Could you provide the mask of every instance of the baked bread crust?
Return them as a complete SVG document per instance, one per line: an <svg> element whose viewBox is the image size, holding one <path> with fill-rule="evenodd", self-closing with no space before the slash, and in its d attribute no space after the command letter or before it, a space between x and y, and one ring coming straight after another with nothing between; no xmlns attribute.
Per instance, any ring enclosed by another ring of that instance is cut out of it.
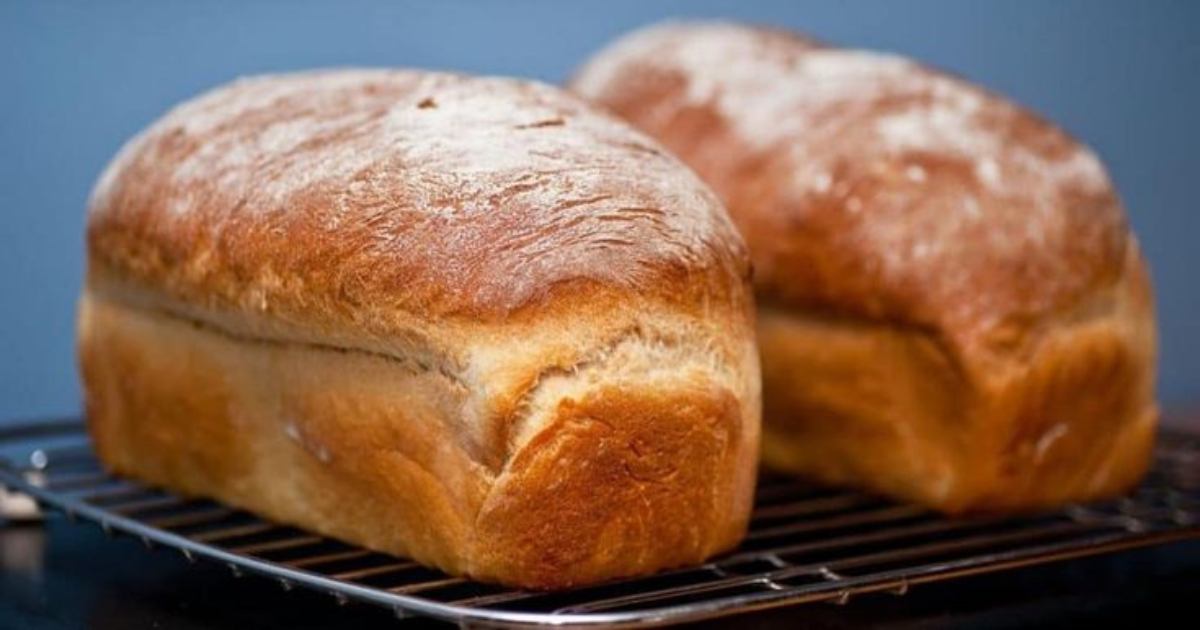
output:
<svg viewBox="0 0 1200 630"><path fill-rule="evenodd" d="M1120 492L1136 481L1147 462L1158 411L1154 399L1155 332L1148 276L1111 183L1094 153L1048 122L988 91L895 55L840 49L766 30L723 22L654 26L626 36L595 56L573 79L572 89L635 124L674 151L722 196L751 250L761 311L759 330L767 421L764 458L771 465L914 499L947 511L1029 508Z"/></svg>
<svg viewBox="0 0 1200 630"><path fill-rule="evenodd" d="M529 588L560 588L693 563L735 545L744 533L751 505L759 439L759 381L748 256L715 195L656 143L554 88L530 82L408 71L339 71L256 78L225 86L176 108L123 148L98 183L88 211L88 276L79 314L79 347L89 422L101 460L115 471L190 494L210 496L270 517L471 577Z"/></svg>

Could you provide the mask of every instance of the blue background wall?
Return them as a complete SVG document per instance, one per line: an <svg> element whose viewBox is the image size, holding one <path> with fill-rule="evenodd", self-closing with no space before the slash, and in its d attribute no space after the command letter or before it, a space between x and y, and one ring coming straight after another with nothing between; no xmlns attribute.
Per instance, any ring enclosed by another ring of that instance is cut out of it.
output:
<svg viewBox="0 0 1200 630"><path fill-rule="evenodd" d="M82 274L82 207L93 180L120 143L174 103L239 75L329 65L406 65L561 80L584 57L624 30L668 16L726 16L796 28L836 43L901 52L954 71L1008 95L1055 120L1096 147L1112 171L1152 265L1158 289L1162 335L1162 397L1169 407L1200 400L1200 269L1200 201L1200 2L885 1L797 2L426 2L0 2L0 423L6 418L74 412L79 404L73 358L73 307Z"/></svg>

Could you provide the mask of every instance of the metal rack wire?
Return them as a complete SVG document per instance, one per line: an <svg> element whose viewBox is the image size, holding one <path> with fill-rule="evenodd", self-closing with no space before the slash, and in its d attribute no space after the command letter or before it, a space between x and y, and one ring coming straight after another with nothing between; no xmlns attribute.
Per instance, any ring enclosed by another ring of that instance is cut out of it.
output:
<svg viewBox="0 0 1200 630"><path fill-rule="evenodd" d="M414 563L269 522L210 501L187 499L105 474L92 455L87 437L77 420L0 429L0 485L36 498L42 506L99 524L107 533L137 536L148 546L175 548L190 561L207 560L225 563L234 574L256 574L278 581L284 588L303 587L332 595L340 603L359 601L391 608L400 617L425 616L467 625L641 627L711 618L772 607L819 601L844 603L861 594L880 592L904 595L913 585L1200 536L1200 439L1168 435L1154 471L1135 493L1118 500L1026 517L949 520L909 505L898 505L860 494L811 488L791 479L768 477L761 481L749 534L739 550L700 566L560 593L527 592L450 577Z"/></svg>

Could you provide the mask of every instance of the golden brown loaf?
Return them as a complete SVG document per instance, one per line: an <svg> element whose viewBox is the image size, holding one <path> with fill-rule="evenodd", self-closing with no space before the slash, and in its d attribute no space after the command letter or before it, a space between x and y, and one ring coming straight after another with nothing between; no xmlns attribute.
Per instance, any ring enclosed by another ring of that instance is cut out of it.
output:
<svg viewBox="0 0 1200 630"><path fill-rule="evenodd" d="M190 494L210 496L270 517L476 578L535 588L564 587L695 562L738 543L748 522L759 442L759 381L747 253L714 194L656 143L557 89L532 82L405 71L334 71L241 80L177 107L121 150L93 191L88 222L88 274L79 317L80 351L90 425L101 461L118 472Z"/></svg>
<svg viewBox="0 0 1200 630"><path fill-rule="evenodd" d="M1155 329L1148 274L1111 183L1094 154L1046 121L983 89L897 56L829 47L786 33L730 23L660 25L631 34L597 55L574 79L573 89L648 131L689 164L722 196L751 250L760 305L758 330L764 382L764 460L772 466L916 500L947 511L1031 508L1121 492L1139 479L1147 462L1157 417L1154 395Z"/></svg>

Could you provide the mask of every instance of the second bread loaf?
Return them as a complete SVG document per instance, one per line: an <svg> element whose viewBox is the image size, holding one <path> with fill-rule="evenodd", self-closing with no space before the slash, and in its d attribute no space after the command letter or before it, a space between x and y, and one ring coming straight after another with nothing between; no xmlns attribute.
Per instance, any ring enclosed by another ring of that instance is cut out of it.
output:
<svg viewBox="0 0 1200 630"><path fill-rule="evenodd" d="M1156 336L1148 271L1107 173L1092 152L1046 121L990 92L898 56L833 48L784 32L719 22L651 27L621 39L587 63L572 88L629 120L671 148L721 194L751 250L760 305L758 332L764 370L764 459L771 466L915 500L945 511L1027 509L1119 493L1138 481L1147 464L1158 414L1154 394Z"/></svg>

